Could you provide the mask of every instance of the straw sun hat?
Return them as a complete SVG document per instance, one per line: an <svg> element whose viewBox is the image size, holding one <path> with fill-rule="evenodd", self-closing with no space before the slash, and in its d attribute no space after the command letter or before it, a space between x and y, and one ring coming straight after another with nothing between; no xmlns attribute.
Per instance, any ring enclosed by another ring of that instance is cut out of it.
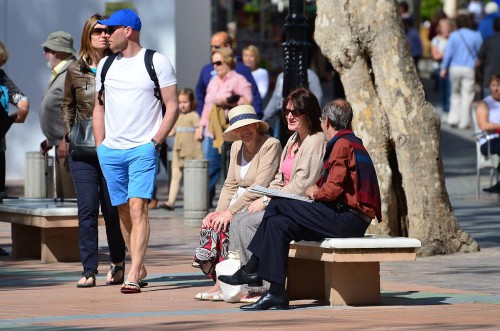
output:
<svg viewBox="0 0 500 331"><path fill-rule="evenodd" d="M244 126L249 125L255 123L259 123L259 132L263 134L267 132L270 126L265 122L258 119L257 115L253 106L249 105L241 105L231 109L228 114L229 122L230 126L224 131L223 136L224 141L235 141L239 139L234 130Z"/></svg>

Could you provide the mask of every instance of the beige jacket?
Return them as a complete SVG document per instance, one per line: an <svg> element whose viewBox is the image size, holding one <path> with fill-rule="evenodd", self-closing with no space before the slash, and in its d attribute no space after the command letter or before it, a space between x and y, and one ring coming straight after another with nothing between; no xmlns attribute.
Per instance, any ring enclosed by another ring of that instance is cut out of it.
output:
<svg viewBox="0 0 500 331"><path fill-rule="evenodd" d="M300 147L295 159L288 185L284 186L284 176L281 170L281 164L285 158L289 149L297 139L298 135L296 132L289 138L281 156L279 172L276 174L275 178L268 187L280 190L284 192L301 195L305 195L306 189L314 184L321 174L323 167L323 161L326 145L326 141L323 133L320 132L315 134L307 136Z"/></svg>
<svg viewBox="0 0 500 331"><path fill-rule="evenodd" d="M241 141L236 141L232 144L230 158L230 163L226 179L221 191L216 211L220 212L230 210L234 214L243 210L252 202L260 197L260 194L246 192L242 195L229 207L230 202L237 191L239 187L247 188L253 185L259 185L264 187L268 187L278 170L279 164L279 160L282 150L279 140L276 139L266 134L262 140L258 153L253 157L247 173L244 180L241 177L241 156L243 145Z"/></svg>

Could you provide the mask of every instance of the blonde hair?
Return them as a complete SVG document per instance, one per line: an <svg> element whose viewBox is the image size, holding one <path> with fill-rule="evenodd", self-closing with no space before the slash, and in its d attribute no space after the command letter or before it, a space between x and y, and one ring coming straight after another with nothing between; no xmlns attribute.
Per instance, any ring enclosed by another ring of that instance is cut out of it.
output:
<svg viewBox="0 0 500 331"><path fill-rule="evenodd" d="M233 51L231 48L221 48L214 51L213 54L215 54L217 53L221 55L223 59L223 62L227 64L231 69L234 69L236 66L236 60L234 56Z"/></svg>
<svg viewBox="0 0 500 331"><path fill-rule="evenodd" d="M250 52L254 55L256 63L258 64L259 63L261 58L260 57L260 53L258 49L255 45L250 45L244 48L243 49L243 54L246 51Z"/></svg>

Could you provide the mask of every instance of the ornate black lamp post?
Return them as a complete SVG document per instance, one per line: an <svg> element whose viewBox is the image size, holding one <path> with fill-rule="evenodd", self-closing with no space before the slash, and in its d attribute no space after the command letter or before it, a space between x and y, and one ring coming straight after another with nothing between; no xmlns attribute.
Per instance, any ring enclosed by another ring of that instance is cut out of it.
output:
<svg viewBox="0 0 500 331"><path fill-rule="evenodd" d="M282 45L284 50L284 78L282 95L284 99L294 89L298 87L308 87L307 66L307 51L310 45L307 39L308 29L304 13L305 5L303 0L289 0L289 12L286 18L285 26L286 40ZM289 136L286 124L281 121L280 132L280 141L284 147Z"/></svg>

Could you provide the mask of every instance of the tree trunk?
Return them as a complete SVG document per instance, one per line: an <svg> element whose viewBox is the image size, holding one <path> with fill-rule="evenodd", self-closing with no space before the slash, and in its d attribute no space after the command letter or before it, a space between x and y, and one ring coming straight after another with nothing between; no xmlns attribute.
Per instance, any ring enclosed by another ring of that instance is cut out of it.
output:
<svg viewBox="0 0 500 331"><path fill-rule="evenodd" d="M453 212L445 185L443 165L440 155L440 119L432 105L425 100L424 90L417 74L395 1L379 0L318 0L315 27L315 39L324 54L340 74L347 98L351 102L354 112L353 128L357 135L362 138L373 159L378 175L382 199L383 222L376 226L372 225L367 232L417 238L423 243L419 252L420 256L478 251L480 246L460 227Z"/></svg>

